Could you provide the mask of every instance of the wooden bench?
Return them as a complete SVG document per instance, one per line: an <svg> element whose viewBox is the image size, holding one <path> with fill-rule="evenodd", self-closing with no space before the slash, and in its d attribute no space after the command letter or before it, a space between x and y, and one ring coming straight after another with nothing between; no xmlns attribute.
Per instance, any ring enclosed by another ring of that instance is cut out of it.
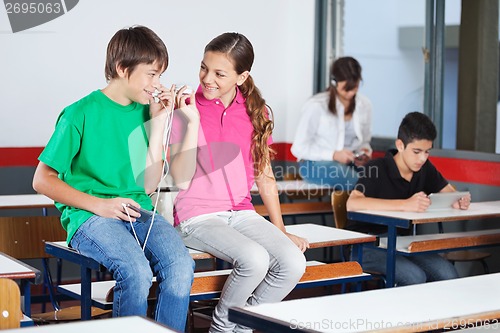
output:
<svg viewBox="0 0 500 333"><path fill-rule="evenodd" d="M440 252L445 251L458 249L480 247L496 245L500 244L500 229L491 229L489 230L484 230L460 232L449 233L429 234L410 236L398 236L396 242L396 251L404 253L412 253L436 251ZM381 237L380 240L379 247L387 248L387 237Z"/></svg>
<svg viewBox="0 0 500 333"><path fill-rule="evenodd" d="M307 263L306 271L297 286L299 288L327 285L338 283L363 281L371 278L369 274L363 273L360 265L356 262L348 262L325 264L316 261L312 261ZM228 276L231 272L231 269L217 270L195 273L190 295L191 301L218 297ZM92 282L92 305L104 309L112 309L113 301L113 289L115 285L115 280L110 280L106 281ZM59 286L60 291L77 299L81 299L81 284L68 284ZM156 300L157 283L155 278L149 294L148 300L152 302Z"/></svg>

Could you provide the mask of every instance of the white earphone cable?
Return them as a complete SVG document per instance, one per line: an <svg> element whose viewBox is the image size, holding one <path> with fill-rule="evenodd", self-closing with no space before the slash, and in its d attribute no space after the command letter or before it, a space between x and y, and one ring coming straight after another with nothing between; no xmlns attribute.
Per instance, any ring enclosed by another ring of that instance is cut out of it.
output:
<svg viewBox="0 0 500 333"><path fill-rule="evenodd" d="M156 198L153 211L152 220L147 233L142 249L144 251L156 216L157 206L158 205L162 181L165 179L168 174L169 170L169 165L167 161L168 145L170 141L171 132L174 109L174 100L172 103L170 110L166 107L162 100L159 101L167 112L167 117L165 126L165 130L163 138L164 144L164 158L162 168L162 176L158 184L156 191ZM174 97L175 100L175 94Z"/></svg>

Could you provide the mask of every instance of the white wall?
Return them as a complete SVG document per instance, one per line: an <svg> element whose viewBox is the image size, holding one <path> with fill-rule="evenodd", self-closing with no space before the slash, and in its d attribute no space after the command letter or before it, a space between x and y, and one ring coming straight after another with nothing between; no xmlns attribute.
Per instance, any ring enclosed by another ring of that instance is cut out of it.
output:
<svg viewBox="0 0 500 333"><path fill-rule="evenodd" d="M287 132L287 124L298 116L298 108L312 93L313 42L314 28L314 1L260 0L247 1L235 0L202 1L196 0L172 1L150 0L82 0L68 13L45 24L19 33L12 33L5 10L0 10L0 76L0 147L17 147L44 146L51 135L57 116L63 108L94 90L106 86L103 71L107 42L118 29L135 24L145 25L153 29L166 43L170 57L170 65L162 79L162 84L185 83L196 86L198 82L198 70L204 46L214 37L226 31L237 31L247 36L253 44L256 57L252 72L257 85L274 111L276 123L274 138L275 142L291 140Z"/></svg>

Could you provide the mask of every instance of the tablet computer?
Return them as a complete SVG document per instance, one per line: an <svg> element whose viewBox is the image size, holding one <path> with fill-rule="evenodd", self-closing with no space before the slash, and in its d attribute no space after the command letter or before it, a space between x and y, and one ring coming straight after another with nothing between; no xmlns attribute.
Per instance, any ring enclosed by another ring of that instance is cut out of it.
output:
<svg viewBox="0 0 500 333"><path fill-rule="evenodd" d="M431 205L429 206L427 210L444 209L448 209L453 207L451 206L461 198L470 194L470 192L466 191L457 191L455 192L432 193L428 196L431 201Z"/></svg>

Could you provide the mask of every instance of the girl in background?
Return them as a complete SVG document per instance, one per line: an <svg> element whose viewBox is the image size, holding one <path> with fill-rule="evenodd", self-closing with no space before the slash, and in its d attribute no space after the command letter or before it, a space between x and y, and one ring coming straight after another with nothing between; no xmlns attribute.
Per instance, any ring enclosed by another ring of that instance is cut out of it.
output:
<svg viewBox="0 0 500 333"><path fill-rule="evenodd" d="M351 190L358 180L358 168L366 163L371 157L372 150L370 145L371 135L371 114L372 106L368 98L358 93L359 85L362 79L361 72L361 67L358 61L351 57L341 57L334 62L331 69L331 84L327 91L316 94L306 102L302 109L302 114L291 150L293 154L299 160L299 174L305 181L321 185L328 185L340 190Z"/></svg>

